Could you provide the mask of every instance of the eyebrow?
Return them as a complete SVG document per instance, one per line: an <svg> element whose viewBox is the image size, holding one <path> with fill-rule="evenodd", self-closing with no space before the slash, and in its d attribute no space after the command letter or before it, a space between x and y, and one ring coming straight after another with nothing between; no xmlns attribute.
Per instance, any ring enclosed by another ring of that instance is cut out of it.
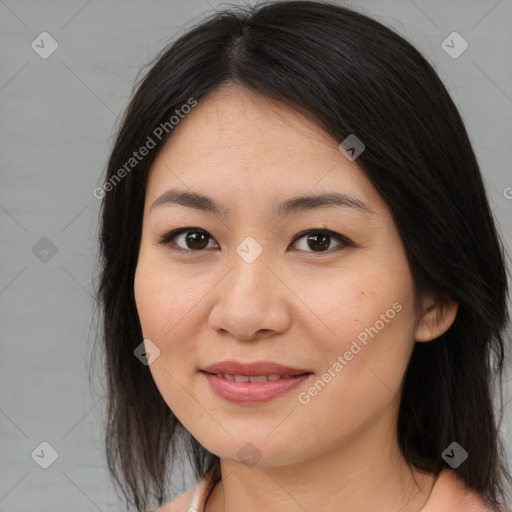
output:
<svg viewBox="0 0 512 512"><path fill-rule="evenodd" d="M319 193L321 194L295 196L284 201L273 205L272 213L280 217L293 212L297 213L314 209L325 207L331 207L352 208L368 214L376 214L368 206L356 197L344 193L334 192ZM218 203L213 199L205 195L199 193L174 189L170 189L155 200L150 209L150 212L156 208L165 205L172 205L176 204L212 213L217 215L230 216L230 210L225 205Z"/></svg>

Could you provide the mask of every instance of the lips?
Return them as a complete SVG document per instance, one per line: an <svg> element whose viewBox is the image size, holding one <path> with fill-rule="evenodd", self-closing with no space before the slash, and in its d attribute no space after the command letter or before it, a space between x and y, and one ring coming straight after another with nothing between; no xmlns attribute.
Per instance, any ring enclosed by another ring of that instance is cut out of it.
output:
<svg viewBox="0 0 512 512"><path fill-rule="evenodd" d="M222 373L213 374L220 378L221 378L235 382L261 382L276 381L282 379L290 379L294 377L290 374L284 375L275 374L261 375L256 375L252 376Z"/></svg>
<svg viewBox="0 0 512 512"><path fill-rule="evenodd" d="M225 361L213 364L202 369L204 372L217 375L218 374L222 374L234 376L246 376L250 377L265 376L294 376L312 372L304 369L295 368L271 362L266 362L242 363L234 361Z"/></svg>
<svg viewBox="0 0 512 512"><path fill-rule="evenodd" d="M222 398L234 403L256 404L268 401L292 390L311 375L310 371L286 366L270 362L261 362L244 364L233 361L225 361L208 366L201 371L206 378L214 392Z"/></svg>

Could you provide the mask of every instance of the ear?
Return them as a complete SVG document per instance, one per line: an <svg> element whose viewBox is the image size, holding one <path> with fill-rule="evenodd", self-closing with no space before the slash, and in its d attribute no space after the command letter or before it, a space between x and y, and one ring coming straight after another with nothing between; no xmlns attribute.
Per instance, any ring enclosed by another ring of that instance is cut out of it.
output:
<svg viewBox="0 0 512 512"><path fill-rule="evenodd" d="M437 299L430 297L425 301L426 305L423 309L422 314L415 333L415 340L419 342L427 342L439 337L448 330L455 320L458 309L458 304L447 298Z"/></svg>

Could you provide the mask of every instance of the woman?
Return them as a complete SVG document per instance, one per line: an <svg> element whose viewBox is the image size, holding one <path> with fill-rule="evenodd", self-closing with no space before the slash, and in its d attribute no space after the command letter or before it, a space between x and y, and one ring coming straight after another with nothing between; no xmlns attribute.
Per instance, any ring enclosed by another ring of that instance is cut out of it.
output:
<svg viewBox="0 0 512 512"><path fill-rule="evenodd" d="M500 388L506 341L508 287L502 246L490 211L478 165L461 118L440 79L423 57L406 40L366 16L326 2L284 1L219 12L182 36L159 56L138 87L123 119L102 186L101 283L98 298L103 317L109 404L107 451L110 471L129 502L142 512L156 499L160 511L302 510L408 512L506 510L506 490L512 482L503 458L492 397ZM182 452L190 458L198 481L195 487L168 504L172 465Z"/></svg>

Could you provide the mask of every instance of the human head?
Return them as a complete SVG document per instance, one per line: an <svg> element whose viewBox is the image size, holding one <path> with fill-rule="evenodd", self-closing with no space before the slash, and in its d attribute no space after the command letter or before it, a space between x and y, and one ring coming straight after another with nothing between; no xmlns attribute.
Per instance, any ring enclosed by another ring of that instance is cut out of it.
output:
<svg viewBox="0 0 512 512"><path fill-rule="evenodd" d="M434 70L410 44L383 25L352 11L324 2L280 2L218 13L184 35L161 54L143 80L127 110L108 164L107 180L113 176L163 123L192 98L198 102L228 81L280 102L304 115L340 142L353 133L366 145L356 163L389 208L402 241L415 287L414 303L420 312L423 296L434 296L440 303L454 301L459 306L452 326L434 342L416 343L407 369L398 420L398 436L404 456L414 467L438 473L444 465L441 454L454 438L472 455L457 471L468 485L494 499L500 487L499 457L491 397L491 373L501 368L504 347L503 330L507 320L507 282L503 253L488 205L478 165L459 114ZM112 469L118 466L137 507L143 503L143 481L160 497L165 491L163 448L180 433L187 442L198 476L218 460L183 430L156 388L150 372L132 353L143 338L133 290L141 238L147 179L152 165L172 133L172 129L103 197L101 234L103 270L99 296L103 308L110 401L109 443ZM123 431L121 426L129 420L134 427ZM128 445L132 453L123 457Z"/></svg>

